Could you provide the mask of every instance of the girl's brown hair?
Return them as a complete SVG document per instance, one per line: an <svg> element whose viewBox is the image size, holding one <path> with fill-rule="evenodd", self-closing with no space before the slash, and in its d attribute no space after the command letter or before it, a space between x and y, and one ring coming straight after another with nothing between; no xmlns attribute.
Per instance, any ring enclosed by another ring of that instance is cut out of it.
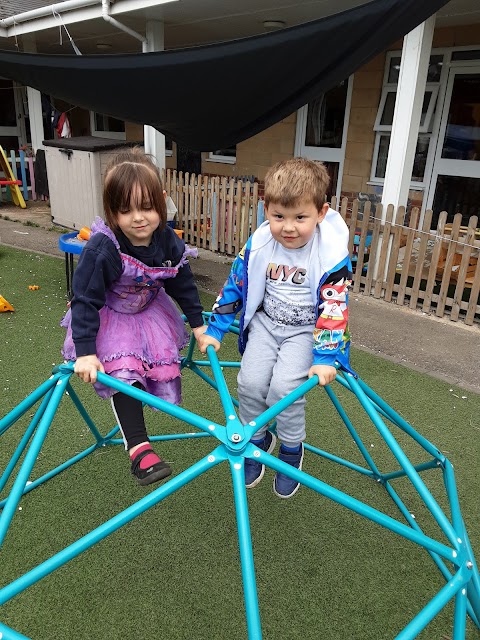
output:
<svg viewBox="0 0 480 640"><path fill-rule="evenodd" d="M139 195L135 194L135 200L133 204L140 210L147 201L160 217L160 229L165 228L167 217L166 202L164 197L162 180L158 169L151 158L139 147L134 147L121 150L109 164L106 169L103 194L103 201L106 223L114 230L118 227L117 220L119 212L123 210L129 210L132 202L132 195L136 186L139 186Z"/></svg>
<svg viewBox="0 0 480 640"><path fill-rule="evenodd" d="M271 202L286 207L296 206L303 201L313 202L319 212L326 202L326 194L330 181L329 175L326 168L321 162L309 160L305 158L296 157L291 159L279 162L269 169L265 177L265 192L264 197L266 208Z"/></svg>

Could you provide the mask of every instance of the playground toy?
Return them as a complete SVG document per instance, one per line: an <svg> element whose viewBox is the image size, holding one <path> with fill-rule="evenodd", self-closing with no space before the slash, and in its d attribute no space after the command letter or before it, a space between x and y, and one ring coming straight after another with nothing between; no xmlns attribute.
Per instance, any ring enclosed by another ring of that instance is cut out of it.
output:
<svg viewBox="0 0 480 640"><path fill-rule="evenodd" d="M4 174L5 178L0 179L0 186L7 186L10 188L12 199L15 205L19 206L22 208L26 208L26 204L19 187L22 185L22 181L18 180L13 173L3 148L0 145L0 169Z"/></svg>
<svg viewBox="0 0 480 640"><path fill-rule="evenodd" d="M88 241L90 238L91 234L91 230L89 227L83 226L79 231L77 235L78 240L83 241Z"/></svg>
<svg viewBox="0 0 480 640"><path fill-rule="evenodd" d="M248 636L249 640L261 640L262 636L244 473L244 458L254 458L274 470L284 473L314 491L425 549L445 579L445 584L396 637L396 640L413 640L450 601L455 601L452 640L465 640L467 614L478 628L480 617L480 577L460 509L452 464L438 449L422 436L359 378L339 370L336 381L342 389L352 393L397 462L393 470L381 471L330 384L320 391L329 398L365 462L360 465L305 443L305 450L367 477L381 485L398 509L403 521L390 516L300 470L294 468L251 444L250 439L263 424L274 430L274 418L297 399L317 386L318 378L314 376L247 425L242 425L236 414L237 401L231 397L222 371L222 367L237 367L240 363L219 361L212 346L208 347L206 359L192 360L195 342L192 335L186 355L182 360L182 368L191 370L218 392L225 416L225 422L213 422L99 372L99 382L131 396L197 428L199 432L152 436L151 441L206 437L214 438L215 443L209 454L91 532L0 589L0 606L17 595L215 466L228 461L232 477ZM54 367L52 375L0 421L0 437L38 402L40 403L0 479L1 492L23 457L7 497L0 502L0 545L2 544L22 496L107 444L123 444L123 440L115 437L120 429L116 426L103 437L70 384L74 364L69 363ZM60 402L64 398L71 400L93 436L95 443L36 480L30 481L31 473ZM424 533L420 523L404 504L394 487L395 479L408 479L439 528L440 541ZM420 475L430 468L442 473L451 517L447 517ZM391 426L413 440L427 458L419 464L412 464L392 433ZM24 636L0 622L0 637L4 640L26 640ZM230 331L239 334L237 321ZM204 371L209 367L213 377Z"/></svg>
<svg viewBox="0 0 480 640"><path fill-rule="evenodd" d="M5 312L9 311L13 312L14 308L4 297L0 295L0 312Z"/></svg>

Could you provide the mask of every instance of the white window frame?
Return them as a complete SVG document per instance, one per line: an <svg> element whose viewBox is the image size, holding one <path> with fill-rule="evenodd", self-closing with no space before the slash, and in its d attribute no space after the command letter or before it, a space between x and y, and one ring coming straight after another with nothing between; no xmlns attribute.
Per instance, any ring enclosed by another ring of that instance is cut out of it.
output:
<svg viewBox="0 0 480 640"><path fill-rule="evenodd" d="M445 159L441 157L442 148L447 124L446 116L450 103L454 80L457 74L468 69L472 69L474 73L478 73L477 69L480 68L480 59L474 60L466 60L450 61L447 71L448 81L444 89L442 104L442 112L438 128L435 149L435 154L432 163L432 168L429 187L426 191L422 210L431 208L433 204L438 176L441 175L465 177L478 177L479 161L472 161L449 159ZM474 50L479 48L475 46L459 47L452 48L451 52L463 50Z"/></svg>
<svg viewBox="0 0 480 640"><path fill-rule="evenodd" d="M380 147L381 136L389 136L392 130L384 131L382 130L376 135L374 144L373 157L374 163L372 163L371 173L369 183L379 185L384 183L384 177L380 177L375 175ZM429 137L429 148L427 154L427 160L424 173L424 177L422 182L414 181L412 180L410 185L412 190L421 190L425 187L428 168L428 159L431 153L432 135L430 132L424 133L419 131L419 137Z"/></svg>
<svg viewBox="0 0 480 640"><path fill-rule="evenodd" d="M419 128L419 133L427 133L431 132L433 116L434 113L439 91L439 84L427 83L425 93L431 92L431 94L424 122ZM391 132L392 124L381 124L383 114L388 96L390 93L397 94L397 86L390 85L385 87L384 87L380 101L374 126L374 130L380 132Z"/></svg>
<svg viewBox="0 0 480 640"><path fill-rule="evenodd" d="M236 164L236 155L234 156L228 156L217 154L213 152L209 152L209 154L207 158L206 159L207 162L214 162L226 164Z"/></svg>
<svg viewBox="0 0 480 640"><path fill-rule="evenodd" d="M90 127L92 136L118 140L126 140L126 132L115 132L100 130L96 130L96 114L103 116L105 115L97 112L90 111Z"/></svg>
<svg viewBox="0 0 480 640"><path fill-rule="evenodd" d="M411 190L424 190L428 188L432 170L440 120L442 100L445 88L451 52L460 48L451 49L447 48L431 49L430 56L443 56L441 77L437 83L426 83L426 91L433 91L423 125L419 129L419 135L429 136L430 140L423 181L410 183ZM401 58L401 50L387 52L385 65L382 94L374 126L375 138L369 184L383 187L384 179L375 175L378 159L381 135L391 132L391 126L383 125L378 126L380 122L386 99L386 92L397 91L398 83L388 82L391 58ZM476 47L464 47L471 50Z"/></svg>
<svg viewBox="0 0 480 640"><path fill-rule="evenodd" d="M342 140L342 145L338 148L305 146L305 140L308 112L308 103L297 111L297 116L296 131L294 153L295 155L325 162L336 163L340 166L338 168L337 187L336 192L337 202L340 199L345 159L345 153L349 122L354 76L353 73L348 79Z"/></svg>

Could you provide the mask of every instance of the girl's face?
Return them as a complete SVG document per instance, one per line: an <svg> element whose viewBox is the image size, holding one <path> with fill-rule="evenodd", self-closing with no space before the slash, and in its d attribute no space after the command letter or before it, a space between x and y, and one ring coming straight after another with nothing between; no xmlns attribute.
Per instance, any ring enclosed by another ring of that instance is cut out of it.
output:
<svg viewBox="0 0 480 640"><path fill-rule="evenodd" d="M118 226L133 246L149 246L154 232L158 227L160 223L160 215L153 207L152 203L148 199L143 197L139 185L136 185L132 191L132 195L129 207L119 211L117 215L117 222Z"/></svg>

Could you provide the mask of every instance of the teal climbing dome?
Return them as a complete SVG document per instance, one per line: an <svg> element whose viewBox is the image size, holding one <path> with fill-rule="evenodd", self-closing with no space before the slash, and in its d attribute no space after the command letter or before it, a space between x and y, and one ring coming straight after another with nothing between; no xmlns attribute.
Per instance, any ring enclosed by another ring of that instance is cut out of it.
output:
<svg viewBox="0 0 480 640"><path fill-rule="evenodd" d="M335 383L313 393L325 393L340 417L348 435L353 439L363 460L361 465L305 443L307 455L318 455L380 484L397 507L398 519L384 513L302 471L293 468L251 444L249 439L263 424L275 429L275 416L297 399L318 385L315 376L247 425L241 425L236 412L237 401L230 395L223 373L223 367L238 367L238 363L219 361L212 347L208 347L208 357L201 360L193 360L195 342L193 336L181 367L196 374L219 394L224 416L219 422L212 422L183 408L171 404L99 372L100 381L196 428L197 432L154 436L152 440L210 437L213 443L211 452L188 468L153 490L140 500L26 573L0 589L1 606L120 528L217 465L228 462L232 478L248 639L260 640L262 636L246 490L244 484L244 459L252 457L274 470L283 472L312 490L378 525L410 541L424 549L443 576L445 584L396 637L397 640L410 640L417 637L440 611L453 601L452 640L465 640L468 615L476 627L480 629L480 577L460 509L453 468L449 461L438 449L422 436L359 378L339 370ZM52 375L32 393L0 420L0 438L27 413L32 417L0 478L0 496L10 486L6 496L0 503L0 546L4 540L22 497L103 446L121 443L116 425L104 436L94 423L70 383L74 365L68 363L54 368ZM60 402L70 402L89 428L93 441L85 450L33 481L32 471ZM339 398L346 389L358 403L357 415L367 416L395 460L395 468L387 472L379 470L370 447L362 439L361 431L348 416ZM438 527L439 539L425 533L418 519L411 513L394 488L396 479L408 480ZM432 469L442 474L449 510L447 516L422 479L423 472ZM421 449L424 460L416 464L411 463L398 441L398 434L413 440ZM3 623L0 607L0 639L5 640L25 640L25 636ZM238 324L234 324L231 331L238 334ZM340 386L342 394L334 392Z"/></svg>

